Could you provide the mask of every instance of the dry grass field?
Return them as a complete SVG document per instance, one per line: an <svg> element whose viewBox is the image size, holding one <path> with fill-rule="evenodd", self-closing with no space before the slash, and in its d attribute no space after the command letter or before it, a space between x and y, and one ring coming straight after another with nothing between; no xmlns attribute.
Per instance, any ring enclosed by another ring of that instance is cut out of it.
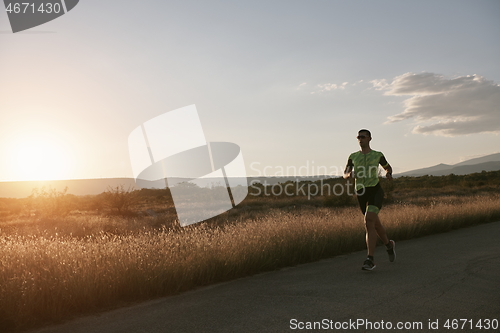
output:
<svg viewBox="0 0 500 333"><path fill-rule="evenodd" d="M16 200L6 199L0 202L0 331L19 331L65 320L76 315L95 312L149 299L174 294L206 285L359 250L365 248L362 216L352 200L339 200L336 206L331 198L318 196L307 200L302 197L261 197L249 196L240 206L208 221L183 228L179 227L173 207L163 191L132 192L117 188L95 197L73 197L61 192L40 190L30 198ZM391 238L397 241L500 219L500 196L498 187L484 186L478 188L447 186L437 189L421 188L396 190L387 188L388 204L382 209L380 216Z"/></svg>

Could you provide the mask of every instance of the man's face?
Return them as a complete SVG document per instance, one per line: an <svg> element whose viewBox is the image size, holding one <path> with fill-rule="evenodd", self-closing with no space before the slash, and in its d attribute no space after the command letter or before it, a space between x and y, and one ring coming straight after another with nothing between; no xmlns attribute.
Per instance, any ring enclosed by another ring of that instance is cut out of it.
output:
<svg viewBox="0 0 500 333"><path fill-rule="evenodd" d="M371 139L367 132L358 132L358 136L357 137L359 145L362 147L367 145Z"/></svg>

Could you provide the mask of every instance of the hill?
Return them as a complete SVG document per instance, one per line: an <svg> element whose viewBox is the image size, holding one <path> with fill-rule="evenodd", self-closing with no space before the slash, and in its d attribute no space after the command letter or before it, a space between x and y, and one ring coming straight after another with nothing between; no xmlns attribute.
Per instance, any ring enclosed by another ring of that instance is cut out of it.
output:
<svg viewBox="0 0 500 333"><path fill-rule="evenodd" d="M22 198L30 196L34 188L38 188L40 189L44 187L47 189L51 188L62 192L67 186L68 190L67 193L77 195L95 195L106 191L107 187L114 187L123 185L125 189L129 188L139 189L132 178L103 178L101 179L87 179L65 180L39 181L22 181L0 182L0 197L9 198Z"/></svg>
<svg viewBox="0 0 500 333"><path fill-rule="evenodd" d="M452 165L440 164L430 167L418 169L396 174L395 176L415 176L413 177L428 175L437 176L450 175L448 174L462 175L481 172L484 171L493 171L500 170L500 153L496 153L485 156L468 160Z"/></svg>
<svg viewBox="0 0 500 333"><path fill-rule="evenodd" d="M24 181L0 182L0 198L24 198L29 196L35 188L51 188L62 192L67 186L68 190L67 193L77 195L96 195L106 191L110 187L124 186L125 189L141 189L136 184L133 178L103 178L99 179L87 179L65 180L43 181ZM426 175L433 176L443 176L451 174L459 175L463 175L485 171L493 171L500 170L500 153L496 153L485 156L468 160L452 165L440 164L430 167L395 174L396 177L403 176L417 177ZM249 184L260 183L270 185L292 181L315 181L324 178L330 178L331 176L298 177L288 176L282 176L280 177L248 177L247 182ZM140 181L139 185L150 188L152 187L163 188L163 182L158 186L154 186L146 181ZM245 178L237 179L233 180L243 183ZM207 179L208 183L216 181L212 179Z"/></svg>

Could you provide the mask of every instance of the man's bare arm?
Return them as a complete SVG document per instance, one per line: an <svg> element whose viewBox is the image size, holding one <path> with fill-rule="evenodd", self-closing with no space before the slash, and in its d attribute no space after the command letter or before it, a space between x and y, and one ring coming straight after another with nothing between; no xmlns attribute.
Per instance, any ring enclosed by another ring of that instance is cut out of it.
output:
<svg viewBox="0 0 500 333"><path fill-rule="evenodd" d="M386 170L386 178L390 180L392 180L393 179L392 174L393 171L391 166L392 165L388 164L383 168Z"/></svg>
<svg viewBox="0 0 500 333"><path fill-rule="evenodd" d="M344 171L343 177L344 179L353 178L353 164L351 159L349 159L347 163L346 167Z"/></svg>

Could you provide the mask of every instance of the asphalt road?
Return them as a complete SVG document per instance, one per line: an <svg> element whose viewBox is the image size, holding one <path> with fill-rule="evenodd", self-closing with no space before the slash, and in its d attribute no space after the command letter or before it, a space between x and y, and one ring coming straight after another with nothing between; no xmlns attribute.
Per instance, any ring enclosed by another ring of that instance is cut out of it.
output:
<svg viewBox="0 0 500 333"><path fill-rule="evenodd" d="M62 325L49 327L36 331L41 333L144 332L277 332L307 331L307 322L318 322L324 326L316 331L351 331L355 332L376 331L386 331L390 324L395 332L499 332L500 328L496 329L474 328L481 318L483 326L488 323L485 319L500 319L500 221L483 225L396 243L397 257L395 263L390 263L383 248L379 247L375 256L377 268L370 272L360 270L365 256L364 251L228 282L114 311L77 319ZM447 319L468 319L458 322L458 330L444 328ZM398 323L415 329L397 330ZM430 321L436 329L429 329Z"/></svg>

